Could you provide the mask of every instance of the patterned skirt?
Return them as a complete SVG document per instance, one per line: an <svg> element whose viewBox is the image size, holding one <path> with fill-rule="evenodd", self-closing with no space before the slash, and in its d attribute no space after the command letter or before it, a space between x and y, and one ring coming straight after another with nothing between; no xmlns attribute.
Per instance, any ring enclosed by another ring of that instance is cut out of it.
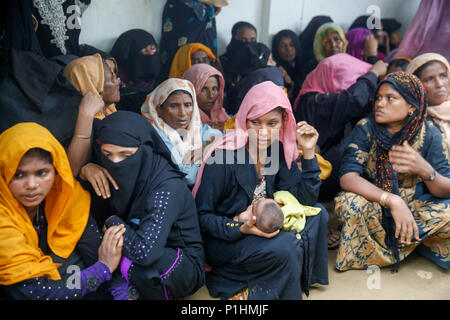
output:
<svg viewBox="0 0 450 320"><path fill-rule="evenodd" d="M342 224L341 241L338 249L336 261L336 268L341 271L353 269L365 269L372 264L381 267L395 264L394 256L385 244L385 232L381 224L382 214L381 206L375 202L371 202L357 194L349 192L341 192L335 199L335 211ZM400 196L405 200L413 214L419 230L420 240L408 245L399 245L399 256L401 261L408 256L414 249L440 266L446 269L450 269L450 259L449 255L450 245L450 199L440 199L421 192L412 193L410 189L402 189Z"/></svg>

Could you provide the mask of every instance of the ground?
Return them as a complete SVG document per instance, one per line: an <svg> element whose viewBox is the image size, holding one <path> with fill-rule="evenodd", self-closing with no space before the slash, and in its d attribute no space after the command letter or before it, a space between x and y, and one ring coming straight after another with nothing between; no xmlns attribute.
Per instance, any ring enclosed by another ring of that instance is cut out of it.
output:
<svg viewBox="0 0 450 320"><path fill-rule="evenodd" d="M404 300L450 300L450 271L442 268L425 258L414 252L402 262L398 273L391 273L391 267L373 270L351 270L343 272L338 271L335 267L336 250L328 250L329 285L325 286L318 285L311 287L309 297L303 296L304 299L313 300L389 300L393 299ZM187 300L210 300L214 299L209 294L208 289L204 286L198 290L195 294L187 298ZM331 203L326 203L325 206L330 213L330 226L335 227L338 222L332 212Z"/></svg>

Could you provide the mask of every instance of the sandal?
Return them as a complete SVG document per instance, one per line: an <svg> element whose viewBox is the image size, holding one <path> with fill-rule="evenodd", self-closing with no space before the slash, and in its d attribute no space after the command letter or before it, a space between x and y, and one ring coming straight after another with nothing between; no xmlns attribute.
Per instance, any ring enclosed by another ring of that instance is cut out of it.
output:
<svg viewBox="0 0 450 320"><path fill-rule="evenodd" d="M335 230L329 229L328 230L328 238L327 236L328 242L328 249L335 249L339 246L340 240L340 232Z"/></svg>
<svg viewBox="0 0 450 320"><path fill-rule="evenodd" d="M230 300L248 300L248 287L244 287L235 294L229 298L227 299Z"/></svg>

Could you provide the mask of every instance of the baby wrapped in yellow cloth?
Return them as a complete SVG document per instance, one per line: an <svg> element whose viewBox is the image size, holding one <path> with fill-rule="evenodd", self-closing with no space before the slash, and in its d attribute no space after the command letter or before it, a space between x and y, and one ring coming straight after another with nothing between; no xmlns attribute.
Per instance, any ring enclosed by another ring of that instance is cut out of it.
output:
<svg viewBox="0 0 450 320"><path fill-rule="evenodd" d="M318 214L321 210L320 208L313 207L300 204L298 200L288 191L279 191L274 193L274 200L280 205L284 215L284 221L282 229L284 231L290 231L294 230L300 232L304 229L306 222L306 217L310 216L314 216Z"/></svg>

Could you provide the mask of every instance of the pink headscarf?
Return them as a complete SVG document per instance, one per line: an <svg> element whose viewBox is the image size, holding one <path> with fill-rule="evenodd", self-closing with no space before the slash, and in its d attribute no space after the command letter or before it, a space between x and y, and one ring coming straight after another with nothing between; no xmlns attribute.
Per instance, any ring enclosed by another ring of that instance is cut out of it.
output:
<svg viewBox="0 0 450 320"><path fill-rule="evenodd" d="M403 38L394 58L401 57L408 57L412 59L421 54L431 52L438 53L450 60L450 47L449 43L450 21L450 1L446 0L422 0L412 21Z"/></svg>
<svg viewBox="0 0 450 320"><path fill-rule="evenodd" d="M300 102L300 97L305 94L310 92L325 93L338 93L343 90L347 89L356 82L359 77L367 73L372 67L372 65L345 53L339 53L326 58L320 62L317 66L306 78L294 104L294 110L296 110Z"/></svg>
<svg viewBox="0 0 450 320"><path fill-rule="evenodd" d="M196 64L191 67L183 74L183 78L192 82L195 88L197 96L199 95L206 82L210 77L214 76L218 76L219 80L219 95L213 107L210 112L210 117L200 108L199 109L201 118L201 122L207 124L211 125L212 123L223 122L227 121L229 117L223 107L224 93L225 82L223 76L220 71L211 66L207 64Z"/></svg>
<svg viewBox="0 0 450 320"><path fill-rule="evenodd" d="M266 81L252 87L245 96L243 101L236 116L236 129L226 134L217 142L213 146L204 158L200 167L195 184L192 191L194 198L200 185L203 172L206 161L213 152L218 149L231 150L237 150L245 146L248 141L248 131L246 125L247 120L255 120L280 106L284 111L283 124L279 134L279 141L283 143L284 154L287 166L290 169L292 163L298 156L298 152L296 140L296 123L292 111L291 105L285 92L281 88L270 81Z"/></svg>

